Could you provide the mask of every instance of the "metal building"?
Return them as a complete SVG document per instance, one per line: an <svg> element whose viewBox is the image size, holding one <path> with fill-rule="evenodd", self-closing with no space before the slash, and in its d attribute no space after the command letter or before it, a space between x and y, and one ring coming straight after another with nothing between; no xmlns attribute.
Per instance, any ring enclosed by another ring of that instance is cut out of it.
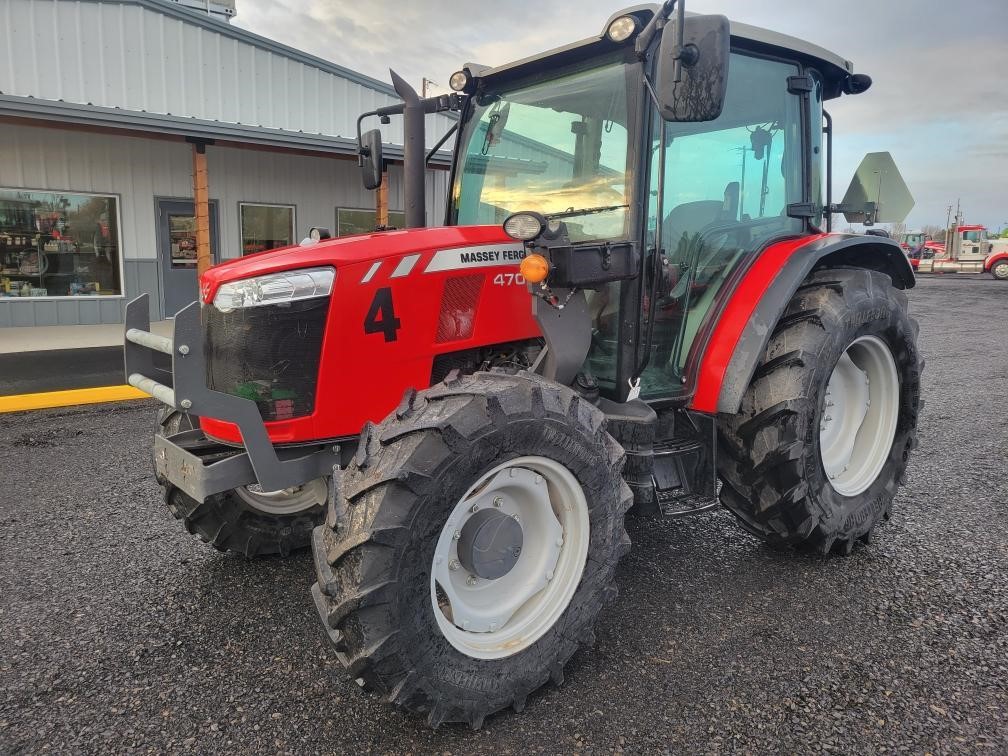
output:
<svg viewBox="0 0 1008 756"><path fill-rule="evenodd" d="M325 226L340 234L369 230L374 224L374 196L362 188L355 157L356 119L359 113L399 101L389 85L246 31L169 0L7 0L0 5L0 283L0 342L4 327L120 323L125 300L150 291L153 319L168 317L196 296L193 176L195 161L204 158L209 187L211 250L217 261L299 241L311 226ZM390 166L389 208L392 226L401 218L401 118L383 127ZM434 160L427 178L429 223L442 222L447 188L447 157ZM453 123L446 115L428 118L428 141L431 146Z"/></svg>

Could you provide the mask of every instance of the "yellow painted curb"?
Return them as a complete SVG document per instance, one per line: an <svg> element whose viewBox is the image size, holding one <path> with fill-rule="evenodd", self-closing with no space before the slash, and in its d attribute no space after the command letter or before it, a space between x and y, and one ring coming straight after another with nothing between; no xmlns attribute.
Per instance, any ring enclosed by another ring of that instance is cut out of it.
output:
<svg viewBox="0 0 1008 756"><path fill-rule="evenodd" d="M151 398L149 394L127 385L120 385L7 396L0 396L0 413L5 413L29 410L128 400Z"/></svg>

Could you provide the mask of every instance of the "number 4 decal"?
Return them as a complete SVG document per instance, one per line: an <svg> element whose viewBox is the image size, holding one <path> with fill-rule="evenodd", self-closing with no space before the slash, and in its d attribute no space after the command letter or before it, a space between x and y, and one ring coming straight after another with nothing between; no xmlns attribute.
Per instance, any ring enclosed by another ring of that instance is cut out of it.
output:
<svg viewBox="0 0 1008 756"><path fill-rule="evenodd" d="M366 315L364 322L364 330L365 334L383 333L385 342L392 342L397 340L397 332L401 325L401 321L395 316L390 286L378 289Z"/></svg>

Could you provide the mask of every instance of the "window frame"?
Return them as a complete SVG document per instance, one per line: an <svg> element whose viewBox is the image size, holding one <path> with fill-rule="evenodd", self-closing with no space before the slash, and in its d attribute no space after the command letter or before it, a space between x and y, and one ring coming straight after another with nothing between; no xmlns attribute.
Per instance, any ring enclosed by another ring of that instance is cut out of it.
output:
<svg viewBox="0 0 1008 756"><path fill-rule="evenodd" d="M339 227L339 214L341 210L368 213L375 215L375 208L366 208L346 206L341 206L335 205L333 234L334 238L340 238ZM405 210L401 210L390 208L388 210L388 214L397 213L403 215L405 220ZM374 233L372 231L362 233Z"/></svg>
<svg viewBox="0 0 1008 756"><path fill-rule="evenodd" d="M2 185L0 190L4 191L27 192L35 192L53 194L62 194L108 198L114 198L116 206L116 221L118 262L119 268L120 294L50 295L31 297L0 297L0 304L7 304L12 302L39 301L66 301L126 299L125 256L122 241L123 236L122 219L122 195L115 192L103 192L83 191L68 189L56 189L21 187ZM130 258L145 260L146 258Z"/></svg>
<svg viewBox="0 0 1008 756"><path fill-rule="evenodd" d="M237 204L238 210L238 227L239 249L238 259L249 254L258 254L256 253L244 253L244 234L242 213L244 208L248 206L253 207L282 208L291 210L291 242L288 246L293 246L298 244L297 233L297 205L288 203L261 202L240 200ZM283 248L281 247L274 247L273 249ZM261 250L265 252L270 250Z"/></svg>

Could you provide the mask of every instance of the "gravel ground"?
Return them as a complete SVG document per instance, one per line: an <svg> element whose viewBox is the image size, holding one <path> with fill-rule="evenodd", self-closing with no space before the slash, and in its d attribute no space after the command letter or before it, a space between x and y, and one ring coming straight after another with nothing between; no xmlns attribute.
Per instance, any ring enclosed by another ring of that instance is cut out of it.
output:
<svg viewBox="0 0 1008 756"><path fill-rule="evenodd" d="M619 572L620 598L601 620L595 652L576 657L561 691L550 686L531 700L525 714L493 717L479 733L454 725L430 732L422 722L386 707L340 675L307 593L313 574L308 556L252 562L215 552L188 537L161 504L148 461L153 405L145 403L0 416L0 753L125 751L186 752L553 752L669 749L674 752L1008 752L1008 482L1003 471L1008 452L1008 286L985 278L924 278L910 296L928 363L920 444L891 519L870 546L843 560L779 554L744 534L725 511L677 521L634 520L629 528L636 545Z"/></svg>

